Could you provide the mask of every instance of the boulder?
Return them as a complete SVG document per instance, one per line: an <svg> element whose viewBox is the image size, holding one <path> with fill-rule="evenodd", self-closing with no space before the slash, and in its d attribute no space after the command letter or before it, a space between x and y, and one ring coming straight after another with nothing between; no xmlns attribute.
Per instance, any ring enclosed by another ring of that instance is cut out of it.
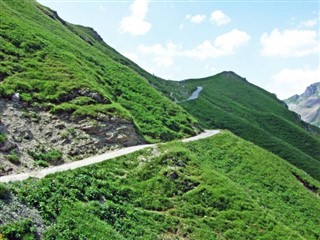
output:
<svg viewBox="0 0 320 240"><path fill-rule="evenodd" d="M16 144L9 141L6 141L0 145L0 151L5 152L9 152L17 147L17 145Z"/></svg>
<svg viewBox="0 0 320 240"><path fill-rule="evenodd" d="M14 93L12 96L12 101L16 101L16 102L20 100L20 94L18 93Z"/></svg>

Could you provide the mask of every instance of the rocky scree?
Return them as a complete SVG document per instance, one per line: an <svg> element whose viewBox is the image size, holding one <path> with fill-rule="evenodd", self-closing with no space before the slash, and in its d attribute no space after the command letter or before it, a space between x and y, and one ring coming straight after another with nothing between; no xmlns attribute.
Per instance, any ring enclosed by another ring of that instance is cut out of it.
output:
<svg viewBox="0 0 320 240"><path fill-rule="evenodd" d="M0 175L7 175L26 171L28 169L35 169L52 165L58 165L64 162L68 162L81 159L93 155L100 154L107 151L122 147L135 145L143 143L142 139L137 133L134 124L128 120L102 114L95 117L88 117L80 119L73 118L68 114L52 114L42 109L32 107L20 101L15 101L4 99L0 99Z"/></svg>

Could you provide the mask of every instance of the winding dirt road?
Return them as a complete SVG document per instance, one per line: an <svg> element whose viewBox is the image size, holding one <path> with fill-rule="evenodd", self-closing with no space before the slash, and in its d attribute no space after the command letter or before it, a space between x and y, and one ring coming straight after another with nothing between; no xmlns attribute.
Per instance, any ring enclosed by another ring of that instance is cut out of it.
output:
<svg viewBox="0 0 320 240"><path fill-rule="evenodd" d="M6 183L12 181L21 181L26 179L30 177L41 178L45 177L47 175L59 172L61 172L78 168L90 165L112 159L121 156L129 154L145 148L156 146L158 144L146 144L144 145L140 145L128 147L113 151L107 152L103 154L90 157L82 160L64 164L57 166L46 168L39 171L35 171L31 172L12 175L4 176L0 177L0 182ZM196 136L181 140L183 142L188 142L197 140L207 138L216 134L220 132L219 130L205 130L205 131Z"/></svg>

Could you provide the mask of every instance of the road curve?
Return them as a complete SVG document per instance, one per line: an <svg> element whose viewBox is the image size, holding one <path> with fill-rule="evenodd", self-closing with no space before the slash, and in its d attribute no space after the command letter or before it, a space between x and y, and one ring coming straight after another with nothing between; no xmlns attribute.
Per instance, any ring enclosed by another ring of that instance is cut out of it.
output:
<svg viewBox="0 0 320 240"><path fill-rule="evenodd" d="M101 162L121 156L129 154L145 148L156 146L158 144L147 144L143 145L140 145L128 147L108 152L81 160L69 163L66 163L58 166L50 167L43 169L39 171L34 171L26 173L4 176L0 177L0 182L5 183L13 181L21 181L26 179L30 177L41 178L45 177L47 175L59 172L61 172L78 168L90 165ZM205 130L205 131L196 136L181 140L183 142L188 142L197 140L207 138L216 134L220 132L220 130Z"/></svg>

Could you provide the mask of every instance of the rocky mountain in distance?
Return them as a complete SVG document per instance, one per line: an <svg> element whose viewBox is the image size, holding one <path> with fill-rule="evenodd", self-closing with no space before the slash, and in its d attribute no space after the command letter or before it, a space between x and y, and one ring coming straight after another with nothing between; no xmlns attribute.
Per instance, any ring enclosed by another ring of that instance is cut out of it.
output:
<svg viewBox="0 0 320 240"><path fill-rule="evenodd" d="M306 88L305 92L300 95L295 95L283 101L288 105L288 106L290 110L294 111L295 112L301 116L302 120L303 120L318 127L320 127L320 82L312 84Z"/></svg>

